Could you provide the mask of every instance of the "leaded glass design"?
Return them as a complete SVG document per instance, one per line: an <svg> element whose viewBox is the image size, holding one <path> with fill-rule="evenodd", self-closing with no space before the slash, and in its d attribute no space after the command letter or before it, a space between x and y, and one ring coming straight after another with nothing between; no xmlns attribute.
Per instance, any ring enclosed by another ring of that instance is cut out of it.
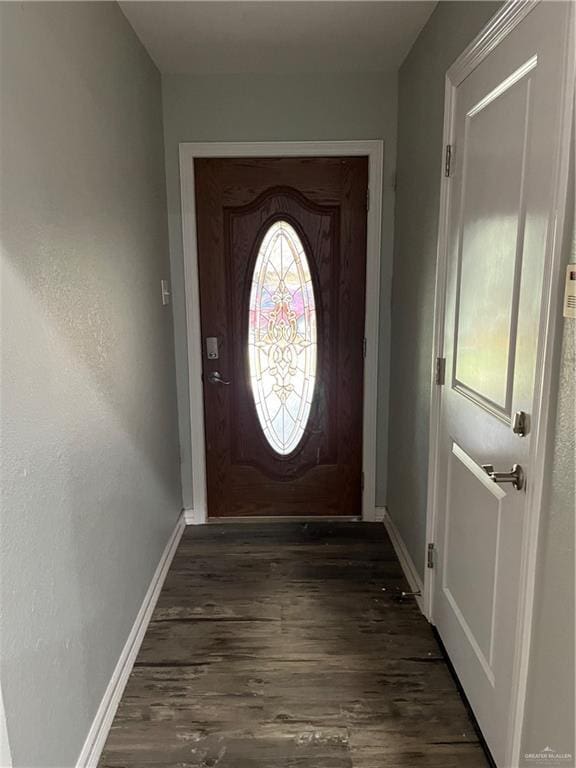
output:
<svg viewBox="0 0 576 768"><path fill-rule="evenodd" d="M279 455L287 455L295 449L302 438L310 413L316 376L317 354L317 325L314 293L309 265L302 242L294 228L287 221L275 221L265 234L256 260L250 293L248 351L251 386L259 421L268 443Z"/></svg>

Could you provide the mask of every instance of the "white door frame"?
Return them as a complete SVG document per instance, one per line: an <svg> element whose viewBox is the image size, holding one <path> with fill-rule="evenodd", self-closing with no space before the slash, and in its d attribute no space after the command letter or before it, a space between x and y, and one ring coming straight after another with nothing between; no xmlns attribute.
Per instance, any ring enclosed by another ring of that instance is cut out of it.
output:
<svg viewBox="0 0 576 768"><path fill-rule="evenodd" d="M367 214L367 251L365 327L366 351L364 366L363 455L364 488L362 502L362 519L368 521L375 520L378 356L382 202L384 147L382 140L361 140L357 141L269 142L180 143L180 169L188 361L188 367L192 454L193 522L202 524L207 521L206 467L202 373L202 346L200 316L195 194L193 169L195 158L212 157L366 156L368 160L369 190L369 202Z"/></svg>
<svg viewBox="0 0 576 768"><path fill-rule="evenodd" d="M558 382L557 368L554 364L559 346L560 282L564 270L562 250L567 199L572 113L576 74L574 21L576 15L572 7L567 58L563 81L557 84L562 90L562 115L558 136L553 139L558 142L554 203L555 219L549 231L546 250L533 411L531 418L532 436L530 454L531 479L526 499L526 524L523 531L517 637L513 674L513 699L510 713L506 768L516 768L519 763L527 683L534 601L538 534L546 475L547 444L553 424L549 405ZM435 364L438 357L444 357L444 326L447 270L448 214L450 199L450 179L445 177L442 169L436 274L430 412L430 432L427 501L427 544L437 542L437 472L439 452L441 389L435 382ZM449 69L446 75L443 147L453 144L455 96L456 88L478 65L524 18L537 4L538 0L509 0ZM424 591L424 614L434 624L434 568L425 568Z"/></svg>

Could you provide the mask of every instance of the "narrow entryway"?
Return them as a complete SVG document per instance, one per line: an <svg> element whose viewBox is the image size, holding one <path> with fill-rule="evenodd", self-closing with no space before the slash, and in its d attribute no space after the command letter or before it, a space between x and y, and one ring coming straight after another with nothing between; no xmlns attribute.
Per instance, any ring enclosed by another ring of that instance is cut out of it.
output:
<svg viewBox="0 0 576 768"><path fill-rule="evenodd" d="M402 590L409 589L382 524L319 522L224 524L187 528L176 554L110 732L100 764L101 768L156 766L164 768L412 768L486 768L487 760L431 629L412 599L397 600Z"/></svg>

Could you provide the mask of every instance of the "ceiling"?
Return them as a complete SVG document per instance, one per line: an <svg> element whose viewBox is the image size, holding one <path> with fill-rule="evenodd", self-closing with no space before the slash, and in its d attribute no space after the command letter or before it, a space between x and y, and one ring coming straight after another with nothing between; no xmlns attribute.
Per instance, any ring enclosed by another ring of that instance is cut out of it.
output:
<svg viewBox="0 0 576 768"><path fill-rule="evenodd" d="M398 68L437 3L413 0L382 2L376 0L250 1L185 0L178 2L148 0L144 2L128 0L120 3L123 12L162 73L216 74L229 73L280 73L390 71Z"/></svg>

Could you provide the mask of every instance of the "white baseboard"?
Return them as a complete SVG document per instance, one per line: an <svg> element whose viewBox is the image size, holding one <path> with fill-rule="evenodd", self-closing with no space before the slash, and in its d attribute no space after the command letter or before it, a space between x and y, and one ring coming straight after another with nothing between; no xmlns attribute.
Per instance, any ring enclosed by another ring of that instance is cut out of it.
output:
<svg viewBox="0 0 576 768"><path fill-rule="evenodd" d="M177 547L186 525L184 513L179 519L162 555L134 623L107 687L77 762L75 768L96 768L115 714L147 628L156 603Z"/></svg>
<svg viewBox="0 0 576 768"><path fill-rule="evenodd" d="M200 514L193 509L184 509L183 514L186 525L202 525L206 523L206 520L203 515Z"/></svg>
<svg viewBox="0 0 576 768"><path fill-rule="evenodd" d="M383 520L381 514L381 510L384 508L378 507L363 509L361 521L369 523L382 522Z"/></svg>
<svg viewBox="0 0 576 768"><path fill-rule="evenodd" d="M415 598L419 608L423 614L424 612L423 593L424 589L423 583L399 531L385 507L381 507L376 510L385 526L405 576L413 592L420 592L420 595Z"/></svg>
<svg viewBox="0 0 576 768"><path fill-rule="evenodd" d="M12 768L12 759L9 741L8 740L8 736L2 692L0 687L0 764L1 768Z"/></svg>

